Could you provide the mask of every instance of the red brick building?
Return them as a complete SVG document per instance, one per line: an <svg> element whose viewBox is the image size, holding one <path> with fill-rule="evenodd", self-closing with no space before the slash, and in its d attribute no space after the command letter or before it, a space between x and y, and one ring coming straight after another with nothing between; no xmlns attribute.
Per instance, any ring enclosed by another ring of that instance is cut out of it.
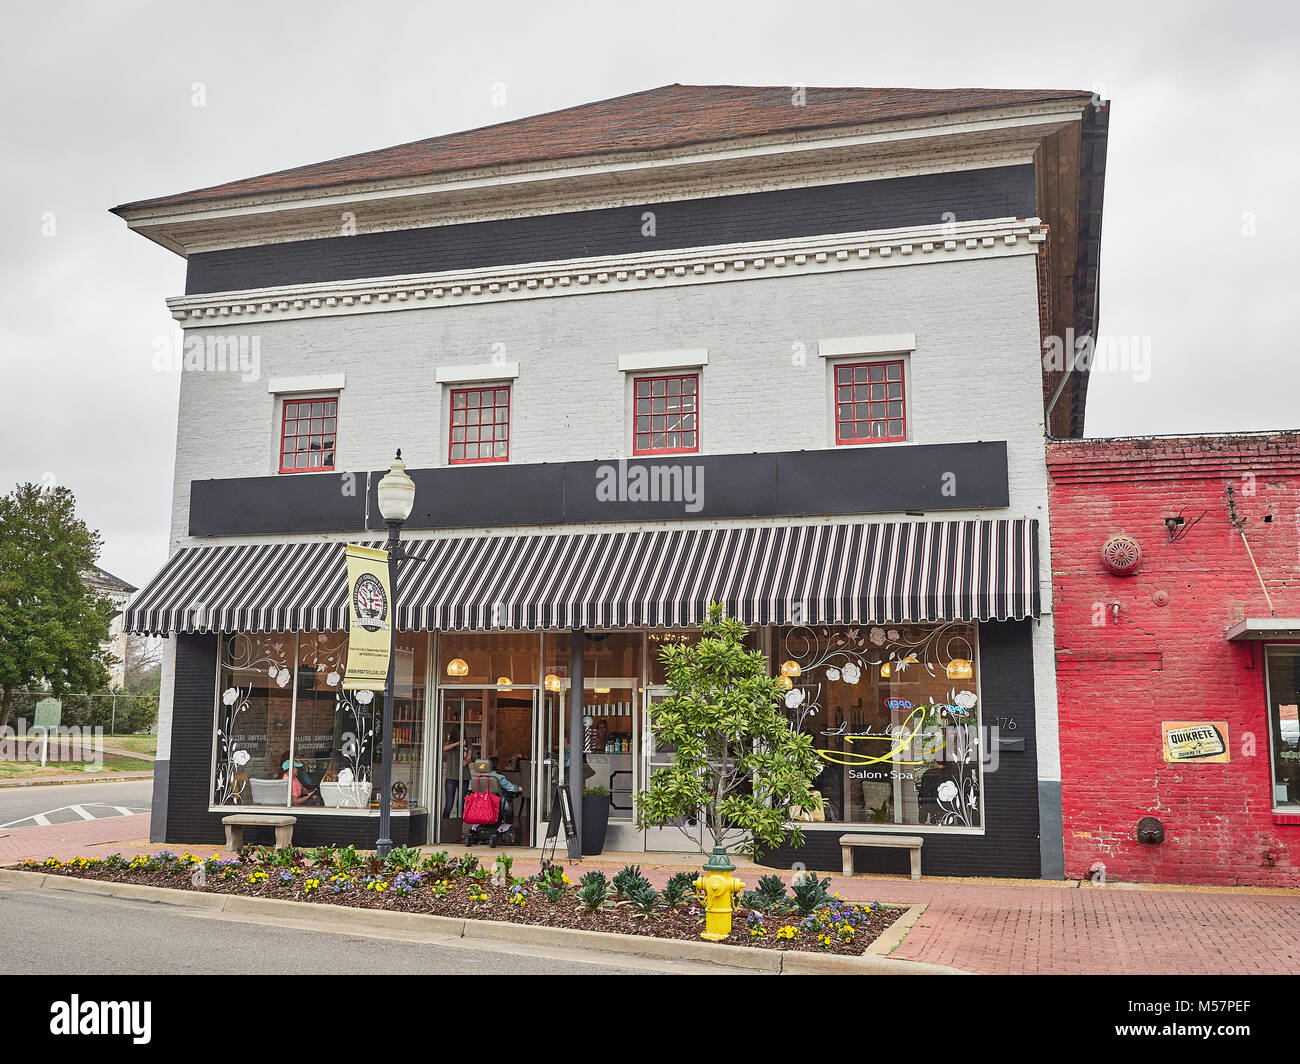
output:
<svg viewBox="0 0 1300 1064"><path fill-rule="evenodd" d="M1300 886L1300 694L1300 433L1054 441L1048 448L1066 873L1084 878L1104 866L1106 877L1122 880Z"/></svg>

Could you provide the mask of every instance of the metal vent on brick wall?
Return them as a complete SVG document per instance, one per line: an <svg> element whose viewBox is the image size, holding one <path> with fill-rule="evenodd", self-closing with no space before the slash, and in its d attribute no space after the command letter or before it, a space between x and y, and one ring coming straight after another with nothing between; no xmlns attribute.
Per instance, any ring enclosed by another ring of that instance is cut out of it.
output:
<svg viewBox="0 0 1300 1064"><path fill-rule="evenodd" d="M1116 534L1107 539L1102 548L1102 558L1108 570L1115 575L1127 576L1135 573L1141 564L1142 554L1139 544L1133 537L1125 534Z"/></svg>

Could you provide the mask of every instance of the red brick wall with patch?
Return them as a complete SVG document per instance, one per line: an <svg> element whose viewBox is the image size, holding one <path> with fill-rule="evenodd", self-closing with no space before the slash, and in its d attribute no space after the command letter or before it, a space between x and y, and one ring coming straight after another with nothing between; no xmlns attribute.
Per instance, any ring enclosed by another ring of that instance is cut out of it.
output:
<svg viewBox="0 0 1300 1064"><path fill-rule="evenodd" d="M1300 886L1300 816L1275 814L1262 643L1227 641L1227 629L1244 618L1300 618L1300 432L1213 436L1052 441L1048 453L1066 872L1070 878L1087 878L1098 861L1112 880ZM1161 721L1220 721L1228 723L1230 760L1227 764L1164 761ZM1136 538L1142 562L1132 575L1114 576L1102 561L1102 545L1115 532ZM1167 836L1160 845L1138 843L1134 829L1144 815L1161 819ZM1173 542L1164 520L1182 515ZM1259 573L1233 520L1233 507Z"/></svg>

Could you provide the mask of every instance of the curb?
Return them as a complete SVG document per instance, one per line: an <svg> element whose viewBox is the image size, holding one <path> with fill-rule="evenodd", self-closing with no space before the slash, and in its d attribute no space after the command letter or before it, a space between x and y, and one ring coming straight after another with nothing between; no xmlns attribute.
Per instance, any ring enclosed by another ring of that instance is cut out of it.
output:
<svg viewBox="0 0 1300 1064"><path fill-rule="evenodd" d="M957 968L922 962L889 959L869 952L857 957L848 957L582 930L428 915L222 894L76 878L0 867L0 884L124 898L172 905L200 907L237 915L277 916L294 920L328 909L329 930L341 933L380 930L422 932L460 938L643 957L659 960L686 960L752 970L768 974L959 975L970 974ZM899 923L924 906L913 906L900 919Z"/></svg>
<svg viewBox="0 0 1300 1064"><path fill-rule="evenodd" d="M897 949L916 922L928 907L925 903L910 906L898 920L867 947L866 953L878 956L887 956Z"/></svg>
<svg viewBox="0 0 1300 1064"><path fill-rule="evenodd" d="M40 777L29 780L20 780L0 781L0 789L28 787L36 787L120 782L134 780L151 779L155 773L142 771L117 774L113 776L92 776L84 778L70 777Z"/></svg>

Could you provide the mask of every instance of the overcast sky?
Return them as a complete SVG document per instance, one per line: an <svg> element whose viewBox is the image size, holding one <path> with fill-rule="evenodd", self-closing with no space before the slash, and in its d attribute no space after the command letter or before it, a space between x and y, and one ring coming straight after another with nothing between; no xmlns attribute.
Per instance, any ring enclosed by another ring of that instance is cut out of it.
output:
<svg viewBox="0 0 1300 1064"><path fill-rule="evenodd" d="M1089 89L1112 100L1102 256L1101 331L1150 339L1151 373L1095 372L1088 401L1089 436L1298 427L1300 360L1288 326L1295 312L1300 75L1297 5L1157 3L826 3L759 0L641 4L338 2L157 2L74 4L47 1L6 8L0 68L0 171L6 208L0 215L0 490L42 478L71 486L89 523L105 536L102 566L141 586L166 557L179 378L152 370L155 341L175 332L162 300L183 290L183 260L127 230L107 209L117 204L506 120L670 83ZM493 84L506 86L506 107L493 106Z"/></svg>

